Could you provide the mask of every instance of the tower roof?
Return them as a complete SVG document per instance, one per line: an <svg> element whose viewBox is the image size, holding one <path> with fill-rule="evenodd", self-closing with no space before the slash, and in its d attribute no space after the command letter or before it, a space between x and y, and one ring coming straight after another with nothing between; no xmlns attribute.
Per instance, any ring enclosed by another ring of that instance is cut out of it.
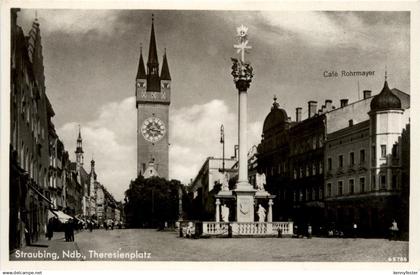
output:
<svg viewBox="0 0 420 275"><path fill-rule="evenodd" d="M165 52L163 58L163 63L161 73L161 80L171 80L170 71L169 73L169 68L167 60L166 52L166 48L165 47Z"/></svg>
<svg viewBox="0 0 420 275"><path fill-rule="evenodd" d="M80 124L79 126L79 131L77 141L82 141L81 133Z"/></svg>
<svg viewBox="0 0 420 275"><path fill-rule="evenodd" d="M158 64L157 50L156 43L154 28L154 19L152 14L152 20L151 35L149 48L148 63L149 64Z"/></svg>
<svg viewBox="0 0 420 275"><path fill-rule="evenodd" d="M371 111L375 111L390 110L401 109L401 100L396 95L392 93L388 86L387 80L385 79L384 87L383 88L381 92L373 98L370 105L371 109Z"/></svg>
<svg viewBox="0 0 420 275"><path fill-rule="evenodd" d="M146 79L146 75L144 63L142 55L142 47L140 47L140 56L139 61L138 70L137 74L136 79Z"/></svg>
<svg viewBox="0 0 420 275"><path fill-rule="evenodd" d="M270 131L268 130L274 129L283 125L287 122L287 118L288 118L286 111L283 109L279 108L279 104L277 103L277 99L275 96L274 99L273 105L270 112L267 116L264 121L263 128L263 132Z"/></svg>

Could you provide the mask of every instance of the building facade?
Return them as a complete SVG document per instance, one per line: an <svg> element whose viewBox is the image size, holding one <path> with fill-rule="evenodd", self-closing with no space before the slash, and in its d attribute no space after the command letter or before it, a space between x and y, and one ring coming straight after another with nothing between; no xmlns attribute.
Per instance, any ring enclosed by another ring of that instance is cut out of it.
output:
<svg viewBox="0 0 420 275"><path fill-rule="evenodd" d="M169 108L171 97L171 80L166 53L166 48L163 58L163 63L160 75L159 72L159 66L154 28L153 18L152 24L148 59L147 64L147 73L145 69L141 50L138 69L135 83L136 87L137 128L137 145L138 149L137 160L137 173L146 177L159 176L168 179L169 175Z"/></svg>
<svg viewBox="0 0 420 275"><path fill-rule="evenodd" d="M19 9L11 9L11 61L10 106L10 167L9 196L10 202L9 233L9 249L15 249L37 240L45 233L48 211L52 202L48 191L49 173L49 149L48 100L45 87L41 37L38 19L34 21L27 37L21 27L16 24Z"/></svg>
<svg viewBox="0 0 420 275"><path fill-rule="evenodd" d="M367 236L385 236L393 220L397 221L403 234L408 233L409 153L409 116L410 99L409 95L396 89L390 90L386 80L382 91L373 97L371 91L364 91L363 99L349 104L347 99L342 99L338 108L332 106L332 100L326 100L319 110L315 101L308 101L308 118L302 121L302 108L296 108L296 121L291 121L285 110L280 109L275 101L264 122L262 140L258 147L258 169L267 175L267 189L271 194L276 195L273 215L275 219L283 220L292 219L298 227L306 229L311 224L314 233L325 233L333 229L348 235L356 227L359 234Z"/></svg>
<svg viewBox="0 0 420 275"><path fill-rule="evenodd" d="M331 100L326 100L321 109L317 110L317 101L308 101L308 115L307 119L302 119L302 107L296 108L296 118L293 122L284 109L280 109L275 97L274 102L270 112L265 119L263 126L262 140L258 147L258 170L266 174L267 182L267 190L276 197L274 201L273 219L282 221L293 220L298 227L305 227L310 223L316 231L322 223L324 215L323 210L323 150L325 131L325 112L333 108Z"/></svg>
<svg viewBox="0 0 420 275"><path fill-rule="evenodd" d="M372 98L370 91L364 91L364 99L348 105L344 104L339 108L327 114L328 126L325 155L326 170L325 177L325 186L326 218L335 227L344 232L353 230L355 224L360 234L366 236L386 236L393 220L397 221L400 229L403 233L408 233L409 160L402 153L409 151L405 147L409 146L409 141L407 133L409 128L409 95L395 89L391 91L386 80L382 91ZM404 138L406 142L402 142Z"/></svg>

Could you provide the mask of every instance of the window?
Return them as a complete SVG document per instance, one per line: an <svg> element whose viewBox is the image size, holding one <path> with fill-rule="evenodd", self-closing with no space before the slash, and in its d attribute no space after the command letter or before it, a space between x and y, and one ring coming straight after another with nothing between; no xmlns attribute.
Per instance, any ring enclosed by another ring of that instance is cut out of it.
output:
<svg viewBox="0 0 420 275"><path fill-rule="evenodd" d="M308 164L306 167L306 176L310 176L310 168Z"/></svg>
<svg viewBox="0 0 420 275"><path fill-rule="evenodd" d="M315 149L316 149L317 143L317 138L314 136L312 139L312 148Z"/></svg>
<svg viewBox="0 0 420 275"><path fill-rule="evenodd" d="M350 127L353 126L353 120L351 118L349 121L349 125Z"/></svg>
<svg viewBox="0 0 420 275"><path fill-rule="evenodd" d="M319 173L322 174L323 172L323 164L321 160L319 163Z"/></svg>
<svg viewBox="0 0 420 275"><path fill-rule="evenodd" d="M294 179L297 179L297 171L298 170L294 169Z"/></svg>
<svg viewBox="0 0 420 275"><path fill-rule="evenodd" d="M332 196L332 185L333 184L329 183L327 185L327 196L330 197Z"/></svg>
<svg viewBox="0 0 420 275"><path fill-rule="evenodd" d="M314 187L313 189L312 187L311 195L311 199L314 200L315 200L316 194L317 194Z"/></svg>
<svg viewBox="0 0 420 275"><path fill-rule="evenodd" d="M360 151L360 163L364 163L365 161L365 150L363 149L361 150Z"/></svg>
<svg viewBox="0 0 420 275"><path fill-rule="evenodd" d="M317 164L313 163L312 168L312 174L315 175L316 175L316 165Z"/></svg>
<svg viewBox="0 0 420 275"><path fill-rule="evenodd" d="M380 178L381 189L386 189L386 177L385 175L381 175Z"/></svg>
<svg viewBox="0 0 420 275"><path fill-rule="evenodd" d="M323 145L323 135L321 135L323 134L319 135L319 139L318 140L320 149Z"/></svg>
<svg viewBox="0 0 420 275"><path fill-rule="evenodd" d="M343 166L343 155L340 155L339 158L339 168L342 168Z"/></svg>
<svg viewBox="0 0 420 275"><path fill-rule="evenodd" d="M394 191L397 187L397 175L393 175L392 178L392 189L394 189Z"/></svg>
<svg viewBox="0 0 420 275"><path fill-rule="evenodd" d="M386 157L386 145L381 145L381 156L382 158Z"/></svg>
<svg viewBox="0 0 420 275"><path fill-rule="evenodd" d="M364 193L365 191L365 178L363 177L362 176L359 180L360 186L360 193Z"/></svg>
<svg viewBox="0 0 420 275"><path fill-rule="evenodd" d="M343 195L343 183L344 182L340 181L338 183L338 194L339 196Z"/></svg>
<svg viewBox="0 0 420 275"><path fill-rule="evenodd" d="M332 169L332 159L330 158L328 158L328 170L331 171Z"/></svg>
<svg viewBox="0 0 420 275"><path fill-rule="evenodd" d="M354 181L354 179L350 179L349 182L349 192L350 194L354 194L355 190Z"/></svg>
<svg viewBox="0 0 420 275"><path fill-rule="evenodd" d="M350 165L353 166L354 164L354 152L350 152Z"/></svg>
<svg viewBox="0 0 420 275"><path fill-rule="evenodd" d="M319 189L319 200L322 200L323 198L323 190L321 186Z"/></svg>

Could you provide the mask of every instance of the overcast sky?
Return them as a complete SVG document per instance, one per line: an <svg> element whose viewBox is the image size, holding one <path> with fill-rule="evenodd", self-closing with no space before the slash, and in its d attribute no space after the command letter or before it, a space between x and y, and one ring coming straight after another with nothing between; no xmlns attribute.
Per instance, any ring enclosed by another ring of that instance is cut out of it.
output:
<svg viewBox="0 0 420 275"><path fill-rule="evenodd" d="M225 124L227 156L232 155L237 133L237 93L230 73L231 65L230 57L237 55L232 47L236 40L236 27L243 24L249 27L249 44L253 47L247 58L251 61L255 75L249 90L248 113L249 123L248 134L250 147L259 142L263 122L271 107L273 95L277 95L280 106L295 120L295 107L303 107L303 115L307 117L307 100L317 100L319 108L326 99L333 99L333 105L338 106L340 98L348 98L351 102L358 99L358 81L361 90L370 89L376 95L383 87L385 65L388 69L389 86L410 93L409 69L410 65L409 46L410 14L406 12L270 12L111 10L38 10L42 39L47 92L56 114L53 120L58 132L73 160L77 135L77 124L81 124L86 170L90 170L90 159L94 156L98 178L118 200L122 199L131 179L136 177L136 135L135 80L141 42L146 63L150 36L151 14L155 13L155 29L160 65L166 47L172 82L172 102L170 108L170 177L188 183L190 178L194 178L207 156L220 157L219 130L220 124ZM325 78L324 71L376 71L372 77L347 77ZM35 15L35 10L22 10L19 14L19 21L27 34Z"/></svg>

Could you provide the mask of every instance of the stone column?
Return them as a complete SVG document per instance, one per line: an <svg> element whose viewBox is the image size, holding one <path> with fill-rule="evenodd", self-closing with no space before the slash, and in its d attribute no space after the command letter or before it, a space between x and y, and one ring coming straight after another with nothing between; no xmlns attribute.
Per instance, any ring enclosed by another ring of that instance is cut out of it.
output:
<svg viewBox="0 0 420 275"><path fill-rule="evenodd" d="M271 199L269 199L268 206L268 213L267 222L272 222L272 212L273 200Z"/></svg>
<svg viewBox="0 0 420 275"><path fill-rule="evenodd" d="M239 108L238 121L238 125L239 131L238 129L239 158L238 165L239 165L238 188L243 187L248 187L249 184L248 181L247 144L247 87L250 84L245 81L238 81L237 86L239 91L238 110Z"/></svg>
<svg viewBox="0 0 420 275"><path fill-rule="evenodd" d="M215 203L216 207L216 212L215 210L216 215L215 220L217 221L215 222L220 222L220 199L217 198Z"/></svg>

